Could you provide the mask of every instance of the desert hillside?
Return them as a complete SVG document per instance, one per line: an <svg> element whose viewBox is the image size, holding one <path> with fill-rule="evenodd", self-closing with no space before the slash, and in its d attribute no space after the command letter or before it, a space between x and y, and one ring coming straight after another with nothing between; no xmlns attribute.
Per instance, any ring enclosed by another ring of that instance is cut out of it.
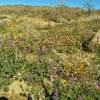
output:
<svg viewBox="0 0 100 100"><path fill-rule="evenodd" d="M0 96L8 98L8 100L99 100L100 98L100 10L95 10L88 15L86 10L80 8L58 7L52 7L22 6L0 6Z"/></svg>

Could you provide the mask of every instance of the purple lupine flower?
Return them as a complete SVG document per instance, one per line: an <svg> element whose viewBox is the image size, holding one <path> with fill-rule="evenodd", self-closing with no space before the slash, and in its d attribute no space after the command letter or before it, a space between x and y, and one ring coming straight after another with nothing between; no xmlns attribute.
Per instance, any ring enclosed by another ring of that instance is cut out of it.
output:
<svg viewBox="0 0 100 100"><path fill-rule="evenodd" d="M83 100L82 96L78 96L78 100Z"/></svg>
<svg viewBox="0 0 100 100"><path fill-rule="evenodd" d="M98 83L96 84L98 89L100 89L100 82L96 82Z"/></svg>
<svg viewBox="0 0 100 100"><path fill-rule="evenodd" d="M76 81L76 78L72 75L70 76L69 77L69 82L73 85L75 85Z"/></svg>
<svg viewBox="0 0 100 100"><path fill-rule="evenodd" d="M84 75L82 75L80 79L81 83L87 82L86 81L86 76Z"/></svg>
<svg viewBox="0 0 100 100"><path fill-rule="evenodd" d="M59 100L59 95L57 90L55 90L52 96L52 99L55 100Z"/></svg>
<svg viewBox="0 0 100 100"><path fill-rule="evenodd" d="M32 73L29 73L28 78L28 82L31 83L32 83L33 79L33 77Z"/></svg>

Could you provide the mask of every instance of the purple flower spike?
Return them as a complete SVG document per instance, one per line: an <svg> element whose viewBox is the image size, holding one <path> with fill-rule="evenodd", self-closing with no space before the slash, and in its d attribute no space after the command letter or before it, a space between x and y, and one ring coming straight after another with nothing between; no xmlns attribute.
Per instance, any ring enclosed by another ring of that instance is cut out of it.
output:
<svg viewBox="0 0 100 100"><path fill-rule="evenodd" d="M82 96L78 96L78 100L83 100Z"/></svg>

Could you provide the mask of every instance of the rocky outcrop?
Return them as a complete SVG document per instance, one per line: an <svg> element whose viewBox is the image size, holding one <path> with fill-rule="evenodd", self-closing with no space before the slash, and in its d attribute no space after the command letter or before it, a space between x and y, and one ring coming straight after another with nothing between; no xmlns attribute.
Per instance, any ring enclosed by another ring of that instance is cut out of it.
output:
<svg viewBox="0 0 100 100"><path fill-rule="evenodd" d="M89 45L89 47L93 50L91 51L95 51L98 47L99 45L100 47L100 31L98 31L93 38Z"/></svg>
<svg viewBox="0 0 100 100"><path fill-rule="evenodd" d="M95 44L100 44L100 31L98 31L95 35L91 42Z"/></svg>

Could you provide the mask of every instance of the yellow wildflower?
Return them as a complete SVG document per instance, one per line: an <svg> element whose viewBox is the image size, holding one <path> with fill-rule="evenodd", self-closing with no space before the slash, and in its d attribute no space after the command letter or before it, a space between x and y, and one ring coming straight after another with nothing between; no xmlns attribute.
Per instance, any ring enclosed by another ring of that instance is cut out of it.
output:
<svg viewBox="0 0 100 100"><path fill-rule="evenodd" d="M69 83L68 80L62 79L61 78L61 82L63 85L67 85Z"/></svg>
<svg viewBox="0 0 100 100"><path fill-rule="evenodd" d="M26 55L26 60L30 62L33 62L34 60L34 55L31 53Z"/></svg>

